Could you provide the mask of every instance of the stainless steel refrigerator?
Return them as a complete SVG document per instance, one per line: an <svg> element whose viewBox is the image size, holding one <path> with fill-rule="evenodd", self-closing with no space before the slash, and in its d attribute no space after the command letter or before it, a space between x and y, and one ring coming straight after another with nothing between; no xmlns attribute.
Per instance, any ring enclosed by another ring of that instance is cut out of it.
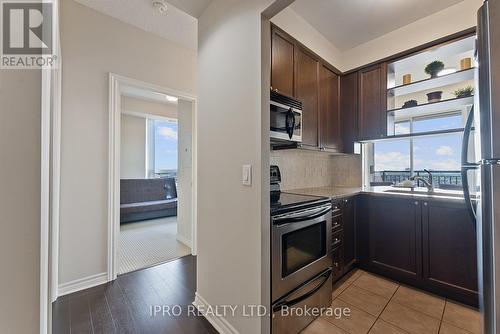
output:
<svg viewBox="0 0 500 334"><path fill-rule="evenodd" d="M484 315L484 334L491 334L500 333L500 0L486 0L478 13L476 59L477 63L476 80L476 90L474 107L466 124L462 154L462 175L466 200L470 212L477 224L479 289L481 310Z"/></svg>

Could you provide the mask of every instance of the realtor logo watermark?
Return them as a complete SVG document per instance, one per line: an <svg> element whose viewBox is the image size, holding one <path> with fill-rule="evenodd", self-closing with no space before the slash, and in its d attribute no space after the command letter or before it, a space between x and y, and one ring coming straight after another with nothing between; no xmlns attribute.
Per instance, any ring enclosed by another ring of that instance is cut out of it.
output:
<svg viewBox="0 0 500 334"><path fill-rule="evenodd" d="M0 0L1 8L1 59L0 68L5 69L28 69L51 68L57 64L57 57L54 51L55 19L55 5L52 0L25 1L15 0Z"/></svg>

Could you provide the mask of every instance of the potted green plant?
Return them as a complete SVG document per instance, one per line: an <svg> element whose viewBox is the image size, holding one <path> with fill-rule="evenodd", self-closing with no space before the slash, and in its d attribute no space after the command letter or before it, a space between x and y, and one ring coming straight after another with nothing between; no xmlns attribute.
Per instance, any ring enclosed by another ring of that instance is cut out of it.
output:
<svg viewBox="0 0 500 334"><path fill-rule="evenodd" d="M456 97L457 98L462 98L472 96L474 92L474 88L473 87L469 85L469 86L462 88L459 89L454 92L454 94Z"/></svg>
<svg viewBox="0 0 500 334"><path fill-rule="evenodd" d="M414 107L418 105L418 102L415 100L410 100L406 101L403 105L402 108L407 108Z"/></svg>
<svg viewBox="0 0 500 334"><path fill-rule="evenodd" d="M439 61L434 61L430 63L425 67L425 73L429 74L432 77L430 78L435 78L437 77L439 72L443 70L445 66L443 62Z"/></svg>

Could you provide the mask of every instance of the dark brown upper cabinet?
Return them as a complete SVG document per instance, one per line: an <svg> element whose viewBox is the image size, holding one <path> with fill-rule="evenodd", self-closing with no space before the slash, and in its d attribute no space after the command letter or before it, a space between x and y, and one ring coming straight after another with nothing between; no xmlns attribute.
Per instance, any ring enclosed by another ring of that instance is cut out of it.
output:
<svg viewBox="0 0 500 334"><path fill-rule="evenodd" d="M340 113L341 135L343 146L343 152L352 154L354 151L354 143L358 138L358 99L359 101L358 92L358 72L354 72L352 73L341 77L340 86Z"/></svg>
<svg viewBox="0 0 500 334"><path fill-rule="evenodd" d="M387 136L387 100L386 96L387 86L387 69L385 63L381 63L359 71L359 123L359 139L375 139Z"/></svg>
<svg viewBox="0 0 500 334"><path fill-rule="evenodd" d="M320 137L319 142L321 149L338 151L340 152L342 148L342 144L340 131L339 98L340 91L339 76L334 72L323 64L320 65L319 78L319 133Z"/></svg>
<svg viewBox="0 0 500 334"><path fill-rule="evenodd" d="M277 90L282 94L294 97L294 65L295 47L293 41L289 40L286 36L275 29L273 29L272 36L272 50L271 83L272 89Z"/></svg>
<svg viewBox="0 0 500 334"><path fill-rule="evenodd" d="M340 72L316 54L277 27L272 25L271 88L281 93L295 98L303 103L302 136L301 148L318 149L336 152L342 152L342 140L340 128Z"/></svg>
<svg viewBox="0 0 500 334"><path fill-rule="evenodd" d="M318 118L319 96L319 62L307 51L301 48L296 48L295 86L296 98L303 103L302 136L302 145L317 147L319 146L318 137Z"/></svg>

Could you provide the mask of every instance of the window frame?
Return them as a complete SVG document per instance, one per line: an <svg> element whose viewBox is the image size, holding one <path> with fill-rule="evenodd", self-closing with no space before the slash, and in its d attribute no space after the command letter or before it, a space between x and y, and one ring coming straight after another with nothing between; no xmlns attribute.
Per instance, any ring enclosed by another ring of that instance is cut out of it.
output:
<svg viewBox="0 0 500 334"><path fill-rule="evenodd" d="M156 131L155 122L159 121L162 122L176 123L178 128L179 124L178 119L166 117L158 116L147 116L146 119L146 174L147 178L152 179L157 178L156 163ZM179 145L177 140L177 150Z"/></svg>
<svg viewBox="0 0 500 334"><path fill-rule="evenodd" d="M463 135L463 127L454 129L449 129L425 132L414 133L414 121L441 118L448 116L461 115L463 125L466 121L468 116L471 111L471 108L466 108L463 110L458 110L435 113L427 115L412 116L395 120L391 124L394 135L383 139L365 143L363 151L363 160L365 160L364 167L364 180L364 185L368 187L375 170L375 147L374 143L380 141L402 140L407 139L409 142L409 146L410 164L409 162L410 175L411 177L416 176L414 158L415 160L414 140L423 137L438 137L448 135ZM402 134L396 135L396 124L402 123L409 122L410 130L409 134ZM368 148L365 144L369 144Z"/></svg>

